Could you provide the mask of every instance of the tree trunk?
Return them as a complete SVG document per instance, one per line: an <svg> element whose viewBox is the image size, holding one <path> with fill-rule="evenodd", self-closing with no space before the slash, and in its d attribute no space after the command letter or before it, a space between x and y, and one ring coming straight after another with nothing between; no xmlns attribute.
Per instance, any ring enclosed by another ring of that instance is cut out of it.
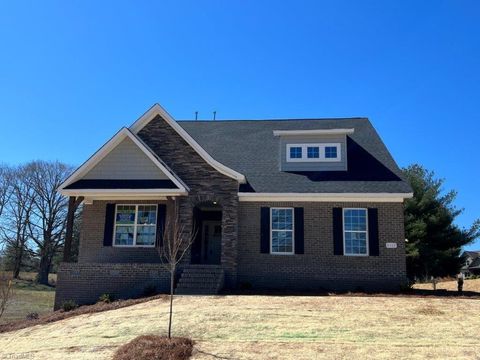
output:
<svg viewBox="0 0 480 360"><path fill-rule="evenodd" d="M168 334L168 338L171 339L171 329L172 325L173 305L173 300L174 286L174 282L175 270L172 270L171 272L170 283L170 304L169 319Z"/></svg>
<svg viewBox="0 0 480 360"><path fill-rule="evenodd" d="M48 255L42 253L40 261L39 270L37 276L37 282L40 284L45 285L49 285L48 279L51 263L50 259Z"/></svg>
<svg viewBox="0 0 480 360"><path fill-rule="evenodd" d="M23 245L19 245L15 251L15 258L13 272L13 277L14 279L18 279L19 278L19 274L21 267L24 249L23 250Z"/></svg>

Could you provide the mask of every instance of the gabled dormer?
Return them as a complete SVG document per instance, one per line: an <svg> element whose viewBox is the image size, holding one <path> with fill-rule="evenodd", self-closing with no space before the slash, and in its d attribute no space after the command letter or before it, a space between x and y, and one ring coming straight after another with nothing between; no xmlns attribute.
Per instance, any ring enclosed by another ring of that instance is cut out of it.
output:
<svg viewBox="0 0 480 360"><path fill-rule="evenodd" d="M273 135L280 138L279 162L281 171L347 171L347 135L353 133L355 129L326 129L304 130L274 130Z"/></svg>

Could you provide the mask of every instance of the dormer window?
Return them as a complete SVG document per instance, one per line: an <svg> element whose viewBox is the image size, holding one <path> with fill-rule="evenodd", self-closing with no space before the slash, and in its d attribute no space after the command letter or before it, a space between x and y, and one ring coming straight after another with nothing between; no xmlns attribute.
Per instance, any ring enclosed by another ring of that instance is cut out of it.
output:
<svg viewBox="0 0 480 360"><path fill-rule="evenodd" d="M308 146L307 149L307 158L312 159L318 159L320 156L320 151L318 146Z"/></svg>
<svg viewBox="0 0 480 360"><path fill-rule="evenodd" d="M325 158L332 159L336 159L337 157L338 151L336 146L326 146L325 149Z"/></svg>
<svg viewBox="0 0 480 360"><path fill-rule="evenodd" d="M341 155L341 143L328 143L310 144L286 144L287 148L286 155L286 162L341 162Z"/></svg>
<svg viewBox="0 0 480 360"><path fill-rule="evenodd" d="M339 128L337 129L308 129L274 130L273 135L279 138L279 167L280 171L305 172L347 171L347 160L348 156L347 141L347 137L355 132L353 128Z"/></svg>
<svg viewBox="0 0 480 360"><path fill-rule="evenodd" d="M301 159L302 157L302 147L298 146L294 146L290 147L290 152L289 152L291 160L292 159Z"/></svg>

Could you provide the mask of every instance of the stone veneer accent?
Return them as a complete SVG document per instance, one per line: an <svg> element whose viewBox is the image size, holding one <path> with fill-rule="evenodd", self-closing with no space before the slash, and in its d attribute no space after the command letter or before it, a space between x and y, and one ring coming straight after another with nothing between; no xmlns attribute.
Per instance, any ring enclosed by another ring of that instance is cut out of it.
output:
<svg viewBox="0 0 480 360"><path fill-rule="evenodd" d="M317 290L322 289L343 290L361 288L368 290L398 290L400 286L406 282L406 269L403 204L399 203L335 203L313 202L273 202L267 203L241 202L239 210L238 268L238 282L240 286L247 285L262 289L280 289ZM336 256L333 252L333 218L332 211L334 207L378 208L379 242L379 256L360 257L356 256ZM260 253L260 207L304 207L304 254L288 255L273 255ZM386 242L397 242L397 249L386 249Z"/></svg>
<svg viewBox="0 0 480 360"><path fill-rule="evenodd" d="M227 287L236 287L237 265L237 240L238 218L238 182L220 173L203 160L198 153L177 134L161 117L157 116L137 134L172 170L190 188L189 195L185 197L179 197L180 217L188 232L191 227L193 220L193 208L198 204L205 201L216 201L222 208L222 221L221 264L225 271L225 283ZM190 254L186 254L185 262L190 262Z"/></svg>
<svg viewBox="0 0 480 360"><path fill-rule="evenodd" d="M89 304L97 302L100 296L105 293L112 294L115 299L137 297L142 295L147 287L154 286L157 291L165 293L169 291L169 274L160 264L136 263L123 264L77 263L62 263L59 268L57 275L57 289L54 308L56 309L60 308L63 302L69 300L73 300L79 304Z"/></svg>

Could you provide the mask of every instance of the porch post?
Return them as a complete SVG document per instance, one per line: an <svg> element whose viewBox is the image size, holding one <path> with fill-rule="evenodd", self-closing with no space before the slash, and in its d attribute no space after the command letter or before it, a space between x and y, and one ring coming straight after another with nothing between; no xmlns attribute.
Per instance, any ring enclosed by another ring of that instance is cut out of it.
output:
<svg viewBox="0 0 480 360"><path fill-rule="evenodd" d="M178 221L176 209L176 202L174 197L167 197L166 218L166 223L171 228L167 230L169 232L169 236L173 236L173 227L175 226L175 222Z"/></svg>
<svg viewBox="0 0 480 360"><path fill-rule="evenodd" d="M83 201L84 197L77 197L79 198L73 196L69 197L67 217L66 226L66 230L64 246L63 261L66 262L71 262L71 250L73 234L73 229L75 213L79 205Z"/></svg>

